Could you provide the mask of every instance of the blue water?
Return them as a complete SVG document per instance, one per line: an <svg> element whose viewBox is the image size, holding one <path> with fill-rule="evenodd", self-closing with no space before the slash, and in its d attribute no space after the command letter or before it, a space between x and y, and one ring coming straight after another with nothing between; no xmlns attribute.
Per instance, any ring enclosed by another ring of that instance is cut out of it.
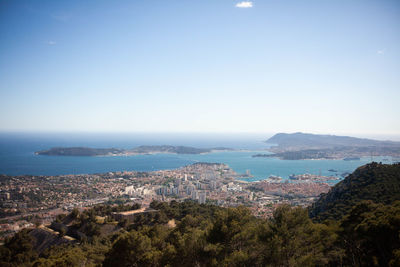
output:
<svg viewBox="0 0 400 267"><path fill-rule="evenodd" d="M254 158L251 156L259 152L255 151L249 152L223 152L200 155L186 155L182 158L198 161L215 162L220 162L228 164L231 167L238 173L245 173L247 169L255 177L244 180L253 181L267 178L271 175L275 175L280 176L286 179L292 174L305 174L303 173L320 174L326 176L340 176L342 173L354 171L358 167L367 163L371 162L371 158L363 158L358 161L330 160L282 160L275 158L264 158L258 157ZM383 161L384 157L375 157L374 161ZM330 170L335 170L336 172L328 171Z"/></svg>
<svg viewBox="0 0 400 267"><path fill-rule="evenodd" d="M248 180L257 180L264 179L271 175L277 175L287 179L289 175L307 173L327 175L339 175L345 172L351 172L358 167L371 161L371 158L364 158L359 161L327 160L282 160L271 158L253 158L252 155L264 151L269 146L263 142L270 136L262 135L244 135L166 134L45 134L1 133L0 138L0 173L11 175L49 175L95 173L100 173L112 171L149 171L165 169L173 169L197 162L215 162L227 164L238 173L245 173L248 169L254 177ZM35 151L46 149L56 146L82 146L104 148L114 147L119 148L131 148L141 145L181 145L206 148L221 146L239 149L246 149L246 151L220 152L198 155L186 155L164 154L109 157L67 157L34 155ZM383 161L383 158L374 158L375 161ZM336 173L327 170L336 169Z"/></svg>

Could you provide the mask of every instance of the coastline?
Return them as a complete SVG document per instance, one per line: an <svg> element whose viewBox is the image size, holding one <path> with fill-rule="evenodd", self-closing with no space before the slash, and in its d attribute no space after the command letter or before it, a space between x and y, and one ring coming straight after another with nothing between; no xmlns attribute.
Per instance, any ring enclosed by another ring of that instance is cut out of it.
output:
<svg viewBox="0 0 400 267"><path fill-rule="evenodd" d="M266 158L253 158L252 154L263 152L259 150L245 149L247 150L219 151L197 154L153 153L142 154L136 153L116 155L82 157L76 156L48 156L36 157L33 152L17 155L0 156L0 172L9 175L46 175L91 174L120 171L137 171L144 172L160 170L170 170L179 168L197 162L213 162L224 163L228 165L238 173L245 174L248 169L253 177L246 181L257 181L266 179L272 174L288 179L290 175L295 174L309 173L314 174L321 174L327 176L331 175L328 169L334 169L338 170L338 175L347 172L351 172L358 167L371 161L369 157L360 158L360 161L329 160L325 159L297 160L286 160L272 157ZM384 161L384 157L375 157L374 161Z"/></svg>

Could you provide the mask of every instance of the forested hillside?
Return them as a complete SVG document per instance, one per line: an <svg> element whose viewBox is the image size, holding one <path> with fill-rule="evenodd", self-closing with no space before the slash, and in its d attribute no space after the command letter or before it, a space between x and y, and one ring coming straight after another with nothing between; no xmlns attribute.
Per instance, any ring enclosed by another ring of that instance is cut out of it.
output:
<svg viewBox="0 0 400 267"><path fill-rule="evenodd" d="M369 200L378 203L389 205L395 201L400 200L400 164L386 164L372 163L360 167L342 181L333 187L327 194L323 194L318 201L315 202L310 211L311 217L320 220L331 219L335 220L340 219L345 215L349 213L351 209L363 200Z"/></svg>

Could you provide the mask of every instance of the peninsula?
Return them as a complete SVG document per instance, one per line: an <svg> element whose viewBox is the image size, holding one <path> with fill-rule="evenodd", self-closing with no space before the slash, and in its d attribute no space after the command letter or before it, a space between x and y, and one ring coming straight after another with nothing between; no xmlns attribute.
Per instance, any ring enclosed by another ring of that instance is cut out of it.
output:
<svg viewBox="0 0 400 267"><path fill-rule="evenodd" d="M178 146L162 145L160 146L141 146L131 149L104 148L75 147L55 147L45 150L35 152L36 155L61 156L118 156L127 155L150 154L164 153L179 154L196 154L209 153L213 151L231 151L232 149L223 147L211 148L197 148L185 146Z"/></svg>
<svg viewBox="0 0 400 267"><path fill-rule="evenodd" d="M325 135L311 134L298 132L290 134L284 133L278 133L266 141L266 143L277 145L273 146L269 149L270 154L257 154L252 157L276 157L288 160L311 159L334 159L355 160L367 156L385 156L400 157L400 142L388 141L383 141L368 139L345 136Z"/></svg>

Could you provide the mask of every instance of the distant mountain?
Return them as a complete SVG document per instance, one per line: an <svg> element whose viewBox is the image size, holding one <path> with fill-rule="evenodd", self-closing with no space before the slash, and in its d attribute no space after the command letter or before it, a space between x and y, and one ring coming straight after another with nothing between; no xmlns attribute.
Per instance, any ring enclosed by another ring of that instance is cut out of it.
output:
<svg viewBox="0 0 400 267"><path fill-rule="evenodd" d="M276 144L282 147L296 147L319 148L331 148L344 146L347 147L354 147L377 146L396 146L400 147L400 142L386 141L381 141L369 139L359 138L346 136L326 135L313 134L297 132L297 133L288 134L286 133L279 133L270 138L266 141L267 143Z"/></svg>
<svg viewBox="0 0 400 267"><path fill-rule="evenodd" d="M342 181L337 184L326 194L322 194L319 200L315 202L310 210L310 216L316 218L317 220L332 219L336 220L341 219L344 215L349 213L351 209L363 200L370 200L376 203L381 203L386 205L390 205L395 201L400 199L400 163L390 165L390 164L371 163L360 167Z"/></svg>
<svg viewBox="0 0 400 267"><path fill-rule="evenodd" d="M290 134L284 133L278 133L265 142L278 145L269 148L269 151L275 154L253 155L256 157L275 157L290 160L313 159L334 159L357 158L368 156L385 156L400 157L400 142L386 141L382 141L344 136L326 135L322 135L303 133L298 132Z"/></svg>

